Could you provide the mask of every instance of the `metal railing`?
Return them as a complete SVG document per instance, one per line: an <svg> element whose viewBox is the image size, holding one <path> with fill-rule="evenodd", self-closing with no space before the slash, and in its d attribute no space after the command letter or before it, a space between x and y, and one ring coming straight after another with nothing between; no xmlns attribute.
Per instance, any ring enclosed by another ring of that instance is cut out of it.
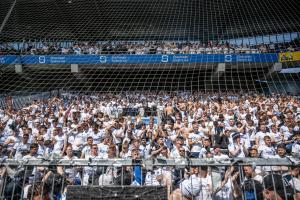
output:
<svg viewBox="0 0 300 200"><path fill-rule="evenodd" d="M251 158L241 159L228 159L224 160L216 159L168 159L158 158L141 160L121 159L91 159L87 160L79 159L72 160L66 159L25 159L17 160L3 159L0 172L0 199L7 199L125 199L145 199L149 198L160 199L210 199L215 200L224 199L260 200L270 194L274 195L274 199L299 199L300 178L299 173L300 161L288 158L282 159L255 159Z"/></svg>

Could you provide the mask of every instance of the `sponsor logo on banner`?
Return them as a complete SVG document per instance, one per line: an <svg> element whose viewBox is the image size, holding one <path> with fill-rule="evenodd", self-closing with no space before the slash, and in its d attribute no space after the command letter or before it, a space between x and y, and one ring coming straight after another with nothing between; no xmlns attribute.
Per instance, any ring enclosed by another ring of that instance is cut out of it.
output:
<svg viewBox="0 0 300 200"><path fill-rule="evenodd" d="M251 55L237 55L236 61L239 62L253 62L253 56Z"/></svg>
<svg viewBox="0 0 300 200"><path fill-rule="evenodd" d="M225 55L225 62L232 62L232 55Z"/></svg>
<svg viewBox="0 0 300 200"><path fill-rule="evenodd" d="M107 61L107 57L105 56L100 56L100 63L106 63Z"/></svg>
<svg viewBox="0 0 300 200"><path fill-rule="evenodd" d="M112 56L111 58L111 62L114 63L128 63L128 57L126 56Z"/></svg>
<svg viewBox="0 0 300 200"><path fill-rule="evenodd" d="M279 61L282 62L298 61L300 61L300 51L298 52L288 52L280 53L279 56Z"/></svg>
<svg viewBox="0 0 300 200"><path fill-rule="evenodd" d="M45 59L46 61L45 56L39 56L39 63L43 63L41 64L45 63Z"/></svg>
<svg viewBox="0 0 300 200"><path fill-rule="evenodd" d="M130 64L133 63L139 63L143 64L152 63L205 63L228 62L226 63L235 62L255 62L259 63L266 62L278 62L279 58L281 62L296 61L300 61L300 52L290 52L292 53L270 54L229 54L225 55L223 54L207 55L201 54L197 55L197 54L190 55L186 54L176 55L110 55L88 56L82 55L78 56L74 55L58 56L60 55L54 56L55 55L41 56L28 55L20 56L0 56L0 63L3 64L17 63L32 64L64 64L68 63L73 64L92 64L97 63L101 64L126 63Z"/></svg>
<svg viewBox="0 0 300 200"><path fill-rule="evenodd" d="M61 64L66 63L66 57L58 56L54 56L56 57L50 57L50 63L57 64Z"/></svg>
<svg viewBox="0 0 300 200"><path fill-rule="evenodd" d="M168 62L169 58L168 55L162 55L162 57L161 62L165 63Z"/></svg>
<svg viewBox="0 0 300 200"><path fill-rule="evenodd" d="M173 58L173 62L189 62L189 56L187 55L174 55Z"/></svg>

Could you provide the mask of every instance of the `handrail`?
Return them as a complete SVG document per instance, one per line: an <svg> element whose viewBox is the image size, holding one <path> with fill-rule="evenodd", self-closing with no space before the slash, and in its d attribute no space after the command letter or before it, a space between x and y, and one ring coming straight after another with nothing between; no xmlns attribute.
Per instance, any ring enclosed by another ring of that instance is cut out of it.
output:
<svg viewBox="0 0 300 200"><path fill-rule="evenodd" d="M148 159L137 160L127 159L92 159L94 160L78 159L71 160L63 159L19 159L21 160L8 159L2 160L2 164L12 166L121 166L139 165L146 166L195 166L230 166L234 165L241 166L249 165L262 166L296 166L300 165L300 160L292 157L286 157L288 158L275 159L253 158L244 158L242 159L236 158L221 160L212 158L190 159L166 159L162 158Z"/></svg>

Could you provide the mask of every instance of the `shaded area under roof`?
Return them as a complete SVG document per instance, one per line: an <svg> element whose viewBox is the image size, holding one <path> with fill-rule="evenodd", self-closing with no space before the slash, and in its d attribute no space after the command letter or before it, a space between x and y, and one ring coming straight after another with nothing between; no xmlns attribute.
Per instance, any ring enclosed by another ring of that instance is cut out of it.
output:
<svg viewBox="0 0 300 200"><path fill-rule="evenodd" d="M33 39L46 39L91 41L96 40L199 40L205 42L209 40L228 39L242 37L249 37L260 35L294 32L300 31L300 5L298 1L294 0L287 1L267 0L263 1L259 0L168 0L68 0L17 0L16 4L0 36L0 41L19 41ZM0 7L0 24L8 11L7 5L13 0L1 0Z"/></svg>

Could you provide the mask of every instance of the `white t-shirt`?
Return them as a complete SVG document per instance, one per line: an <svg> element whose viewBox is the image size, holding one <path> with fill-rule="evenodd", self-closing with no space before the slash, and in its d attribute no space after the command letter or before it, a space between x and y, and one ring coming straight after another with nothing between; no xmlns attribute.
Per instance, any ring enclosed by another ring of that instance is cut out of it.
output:
<svg viewBox="0 0 300 200"><path fill-rule="evenodd" d="M245 143L247 147L250 147L251 145L250 141L250 137L249 134L245 133L246 134L240 134L241 142L241 143Z"/></svg>
<svg viewBox="0 0 300 200"><path fill-rule="evenodd" d="M102 138L105 136L100 133L101 132L96 133L93 131L91 132L90 132L88 136L93 138L93 144L100 144L102 139Z"/></svg>
<svg viewBox="0 0 300 200"><path fill-rule="evenodd" d="M255 138L259 140L259 144L260 146L265 144L264 139L265 136L270 136L271 138L271 134L268 132L265 133L260 131L256 133Z"/></svg>
<svg viewBox="0 0 300 200"><path fill-rule="evenodd" d="M136 139L140 138L144 132L144 130L140 129L135 129L133 132L133 137Z"/></svg>
<svg viewBox="0 0 300 200"><path fill-rule="evenodd" d="M83 132L79 133L76 133L78 134L74 135L72 140L74 141L71 141L71 136L69 141L72 145L72 147L74 151L77 151L81 149L85 143L86 141L86 137Z"/></svg>
<svg viewBox="0 0 300 200"><path fill-rule="evenodd" d="M114 136L115 142L116 144L120 144L122 142L122 138L124 138L124 131L121 127L120 129L114 129L112 132L113 138Z"/></svg>
<svg viewBox="0 0 300 200"><path fill-rule="evenodd" d="M231 179L230 177L223 187L221 187L221 188L215 195L214 200L231 200L235 199L233 197L233 190L232 192L233 185Z"/></svg>
<svg viewBox="0 0 300 200"><path fill-rule="evenodd" d="M66 136L64 135L56 135L54 138L56 142L54 145L53 153L61 153L64 145L65 139L66 141Z"/></svg>
<svg viewBox="0 0 300 200"><path fill-rule="evenodd" d="M13 136L9 136L6 141L11 141L11 142L7 144L7 149L10 149L11 150L15 145L16 144L20 142L20 139L18 137L11 135Z"/></svg>
<svg viewBox="0 0 300 200"><path fill-rule="evenodd" d="M243 150L243 146L241 145L239 152L233 157L244 158L246 156ZM238 147L239 146L235 143L231 144L229 144L228 148L229 152L236 151L236 150ZM247 148L246 146L245 144L245 148Z"/></svg>
<svg viewBox="0 0 300 200"><path fill-rule="evenodd" d="M159 186L160 184L160 182L158 182L157 177L158 176L162 174L161 171L163 170L159 169L156 169L152 171L148 171L146 174L145 181L145 185L148 186Z"/></svg>
<svg viewBox="0 0 300 200"><path fill-rule="evenodd" d="M84 154L85 158L91 154L91 147L89 146L85 146L82 150L81 152Z"/></svg>
<svg viewBox="0 0 300 200"><path fill-rule="evenodd" d="M145 158L149 157L151 148L151 145L149 144L145 146L142 145L141 144L139 148L141 156L144 158Z"/></svg>
<svg viewBox="0 0 300 200"><path fill-rule="evenodd" d="M73 167L66 166L64 169L65 173L66 174L68 178L73 179L75 178L77 174L77 170ZM79 159L75 156L74 156L71 158L67 157L69 156L65 156L64 155L63 160L68 160Z"/></svg>
<svg viewBox="0 0 300 200"><path fill-rule="evenodd" d="M276 149L275 151L274 147L270 146L272 147L265 146L267 145L261 145L263 146L259 146L258 150L259 156L260 154L262 158L274 158L274 157L276 154Z"/></svg>
<svg viewBox="0 0 300 200"><path fill-rule="evenodd" d="M182 193L184 196L192 198L193 197L198 197L200 193L202 184L201 183L200 178L196 175L194 174L189 177L189 178L185 180L180 184L180 188Z"/></svg>
<svg viewBox="0 0 300 200"><path fill-rule="evenodd" d="M181 158L180 154L177 148L175 147L171 150L170 155L170 157L173 158ZM184 147L187 152L187 147L186 149L183 145L183 149Z"/></svg>
<svg viewBox="0 0 300 200"><path fill-rule="evenodd" d="M208 175L204 178L200 178L200 182L202 187L201 188L200 193L199 195L200 199L210 200L212 199L211 194L212 181L211 176Z"/></svg>
<svg viewBox="0 0 300 200"><path fill-rule="evenodd" d="M214 159L217 161L228 160L229 158L229 156L225 154L222 154L218 155L214 155Z"/></svg>
<svg viewBox="0 0 300 200"><path fill-rule="evenodd" d="M39 146L37 154L42 157L46 156L46 147L44 146L39 145Z"/></svg>
<svg viewBox="0 0 300 200"><path fill-rule="evenodd" d="M206 153L208 152L206 148L203 147L203 149L202 147L199 153L199 158L205 158L206 157ZM213 149L211 148L207 149L210 150L210 152L213 152Z"/></svg>
<svg viewBox="0 0 300 200"><path fill-rule="evenodd" d="M15 159L21 159L22 157L22 152L26 152L28 153L30 148L30 144L29 143L25 144L22 142L18 143L16 143L13 148L16 152L15 153Z"/></svg>
<svg viewBox="0 0 300 200"><path fill-rule="evenodd" d="M32 156L28 154L26 155L21 159L26 160L34 159L34 160L38 159L38 155Z"/></svg>
<svg viewBox="0 0 300 200"><path fill-rule="evenodd" d="M300 144L296 143L295 142L292 146L292 152L293 154L297 154L300 155Z"/></svg>
<svg viewBox="0 0 300 200"><path fill-rule="evenodd" d="M99 153L102 154L107 154L108 153L109 145L106 145L102 143L101 142L98 146L99 150Z"/></svg>
<svg viewBox="0 0 300 200"><path fill-rule="evenodd" d="M85 175L92 175L93 171L95 171L97 168L97 166L92 167L90 166L85 166L83 172ZM87 155L85 159L87 160L91 159L92 160L98 160L102 159L101 156L97 155L99 156L95 156L89 155L88 157Z"/></svg>
<svg viewBox="0 0 300 200"><path fill-rule="evenodd" d="M200 152L200 151L202 147L201 140L200 141L201 136L199 134L191 133L190 133L188 137L188 139L192 141L193 142L197 141L197 143L196 143L191 146L191 152Z"/></svg>

